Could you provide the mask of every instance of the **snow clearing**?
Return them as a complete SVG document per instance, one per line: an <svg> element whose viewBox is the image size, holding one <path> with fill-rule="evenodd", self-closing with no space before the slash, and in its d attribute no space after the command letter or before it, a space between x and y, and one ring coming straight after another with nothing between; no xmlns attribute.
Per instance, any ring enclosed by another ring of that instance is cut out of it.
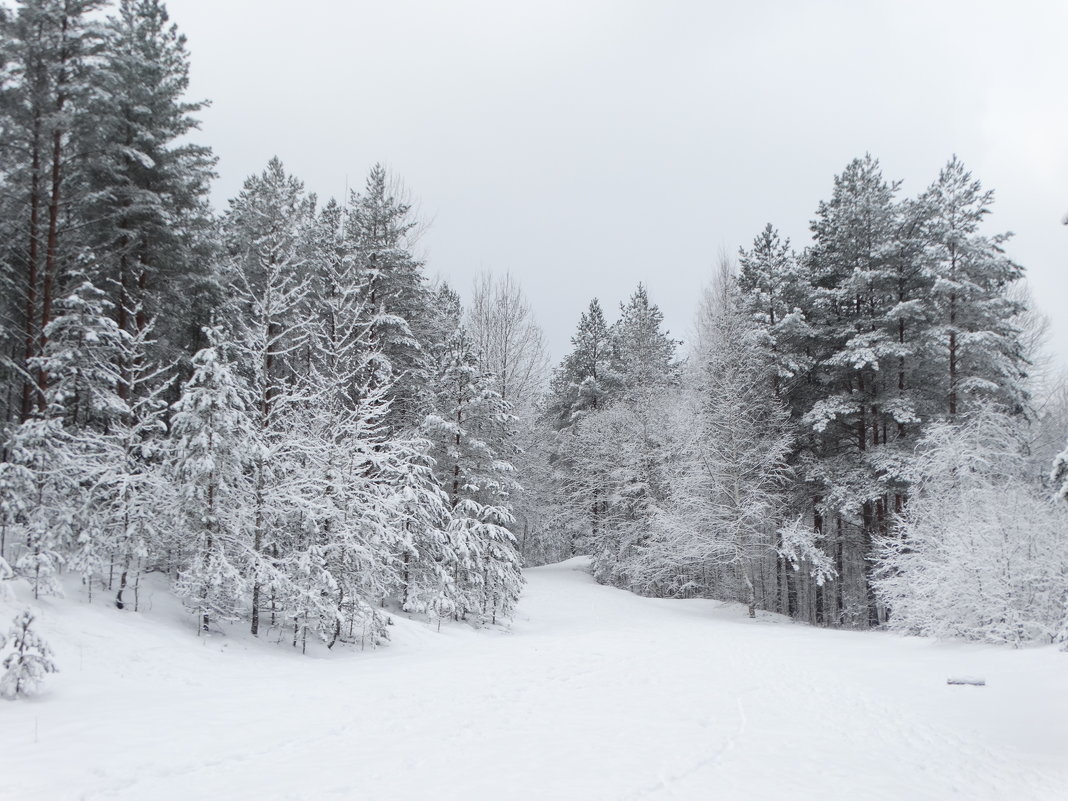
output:
<svg viewBox="0 0 1068 801"><path fill-rule="evenodd" d="M526 571L527 586L512 626L475 630L460 623L437 628L395 614L391 644L375 651L309 649L307 656L281 643L277 629L254 641L239 623L224 636L196 637L194 621L159 583L142 592L142 613L119 612L104 602L48 599L35 604L38 632L52 645L60 670L36 697L0 706L0 796L9 801L170 801L264 799L431 799L695 799L791 797L797 799L1065 799L1068 795L1068 655L1050 647L1017 650L861 632L816 629L764 612L751 621L737 603L646 599L592 581L582 558ZM0 604L5 622L27 602L26 584L18 583L18 602ZM985 686L947 684L962 677L985 680Z"/></svg>

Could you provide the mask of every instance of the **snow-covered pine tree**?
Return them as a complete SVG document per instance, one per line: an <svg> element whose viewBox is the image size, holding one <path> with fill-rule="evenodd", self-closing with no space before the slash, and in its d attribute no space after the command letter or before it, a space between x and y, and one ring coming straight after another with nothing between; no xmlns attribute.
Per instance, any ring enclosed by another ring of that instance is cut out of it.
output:
<svg viewBox="0 0 1068 801"><path fill-rule="evenodd" d="M127 408L117 394L118 374L114 365L126 342L108 315L108 304L102 293L88 281L76 276L73 291L56 302L54 318L45 329L47 343L42 356L31 358L29 367L43 378L45 409L13 429L6 444L8 463L4 468L5 524L18 533L18 551L13 560L17 572L31 581L35 595L60 593L57 578L60 564L66 561L82 574L90 589L103 575L112 554L100 525L100 510L95 492L101 477L108 473L107 448L112 429Z"/></svg>
<svg viewBox="0 0 1068 801"><path fill-rule="evenodd" d="M620 305L621 316L610 331L613 342L611 352L615 362L613 373L615 380L620 384L622 395L632 398L645 391L670 385L678 379L678 366L675 361L675 350L680 343L670 337L666 330L662 330L663 314L658 307L649 300L648 293L643 283L639 285L627 303Z"/></svg>
<svg viewBox="0 0 1068 801"><path fill-rule="evenodd" d="M653 466L644 458L660 441L660 428L650 429L646 410L627 403L617 402L584 414L558 436L553 461L558 496L567 504L569 517L572 523L573 549L594 556L594 575L600 581L637 590L641 587L634 568L647 531L638 522L654 511L650 492Z"/></svg>
<svg viewBox="0 0 1068 801"><path fill-rule="evenodd" d="M84 220L84 198L79 191L85 160L73 156L87 152L85 134L93 125L85 111L97 74L93 67L103 38L94 14L102 4L101 0L22 0L0 32L5 59L5 89L0 104L0 123L7 146L0 160L4 188L3 219L8 225L8 280L16 289L6 319L17 321L19 346L9 378L20 382L19 419L25 421L35 409L44 410L46 375L30 368L30 360L41 356L46 339L45 329L52 320L54 303L62 290L63 274L79 253Z"/></svg>
<svg viewBox="0 0 1068 801"><path fill-rule="evenodd" d="M51 649L48 645L31 627L35 617L29 610L24 610L13 619L8 635L13 650L4 658L2 665L6 672L0 678L0 695L10 700L34 694L47 674L58 672ZM4 642L0 637L0 649Z"/></svg>
<svg viewBox="0 0 1068 801"><path fill-rule="evenodd" d="M280 160L274 157L261 175L250 177L226 214L224 229L232 264L233 296L225 308L233 311L236 357L253 402L248 414L255 433L255 445L250 453L254 488L252 563L251 633L258 634L264 594L282 591L268 586L271 574L281 579L271 564L287 547L276 540L300 518L301 493L292 486L306 443L296 440L288 428L300 413L301 400L296 389L308 372L308 326L307 303L313 284L306 243L314 218L314 200L306 196L302 183L286 173Z"/></svg>
<svg viewBox="0 0 1068 801"><path fill-rule="evenodd" d="M121 379L117 365L123 349L129 345L129 337L117 327L110 315L111 305L102 291L81 274L73 277L73 290L58 300L55 306L55 317L46 329L47 344L44 354L34 362L34 367L46 375L49 389L46 398L48 410L70 429L104 432L128 410L118 393Z"/></svg>
<svg viewBox="0 0 1068 801"><path fill-rule="evenodd" d="M71 445L70 438L57 417L32 417L14 427L6 445L10 467L3 472L10 481L8 508L14 513L8 533L14 546L11 552L15 573L30 582L35 600L42 595L62 595L58 575L71 539L71 501L75 491L68 483L72 473L68 460Z"/></svg>
<svg viewBox="0 0 1068 801"><path fill-rule="evenodd" d="M464 559L454 565L454 577L460 597L459 615L475 612L481 619L495 621L499 615L509 616L520 593L523 581L514 537L507 527L514 523L508 500L515 487L514 471L508 459L514 448L511 438L512 417L507 404L493 388L493 376L480 370L465 331L461 326L450 339L435 379L435 413L426 416L423 431L431 443L438 478L447 493L452 514L447 533L454 555Z"/></svg>
<svg viewBox="0 0 1068 801"><path fill-rule="evenodd" d="M770 389L787 408L799 414L811 403L812 385L816 383L813 354L817 343L815 333L806 316L814 307L815 287L809 282L809 274L792 250L788 241L769 223L754 240L749 250L741 249L739 253L737 283L740 300L766 337L768 355L772 361L772 369L767 378ZM789 562L780 556L776 569L778 593L776 611L792 615L798 612L798 598L819 598L804 572L791 570ZM807 489L796 485L789 489L796 507L791 511L799 517L811 519L810 528L816 528L822 519ZM796 465L797 448L786 457ZM705 343L698 341L696 348L707 353ZM806 609L811 619L816 617L815 610Z"/></svg>
<svg viewBox="0 0 1068 801"><path fill-rule="evenodd" d="M358 385L361 376L371 371L368 362L376 357L370 344L362 288L362 280L355 255L349 250L343 229L345 213L341 205L331 199L318 213L306 232L306 244L312 281L307 300L309 315L319 323L311 326L309 344L311 350L310 369L322 371L339 402L352 407L359 401L361 389Z"/></svg>
<svg viewBox="0 0 1068 801"><path fill-rule="evenodd" d="M561 487L561 494L567 498L575 521L569 550L574 553L585 547L581 542L586 534L595 539L600 536L603 518L607 515L606 498L610 482L605 471L608 462L599 468L587 458L590 451L574 438L579 430L575 426L585 417L608 407L621 394L621 383L615 370L617 363L613 349L614 341L598 299L594 298L581 316L576 332L571 338L572 350L554 371L544 409L547 419L560 434L551 457L557 482ZM581 472L572 456L585 463ZM584 498L581 493L584 486L590 491ZM598 425L583 427L588 430Z"/></svg>
<svg viewBox="0 0 1068 801"><path fill-rule="evenodd" d="M885 181L877 160L868 155L852 161L835 179L831 200L820 203L812 228L815 242L805 255L805 266L812 289L812 303L805 316L814 333L808 345L815 363L813 376L793 402L800 405L795 412L808 432L802 439L805 476L814 508L814 528L831 525L838 577L816 594L806 617L854 626L878 624L882 614L871 591L868 573L874 535L886 531L904 496L903 464L913 444L903 427L918 421L911 395L901 390L902 372L895 368L916 349L912 342L900 342L898 321L891 312L916 298L901 293L902 264L909 254L900 247L901 211L895 199L899 184Z"/></svg>
<svg viewBox="0 0 1068 801"><path fill-rule="evenodd" d="M57 441L63 445L54 462L56 469L65 473L60 480L66 492L52 501L62 508L71 541L60 544L66 552L68 567L80 573L91 601L95 584L106 584L115 552L108 512L112 507L106 486L114 481L117 468L115 434L130 409L120 395L121 376L118 367L131 348L130 338L110 316L110 301L89 281L76 276L74 291L56 301L56 316L45 329L47 341L43 355L32 363L45 377L48 416L63 423L65 435Z"/></svg>
<svg viewBox="0 0 1068 801"><path fill-rule="evenodd" d="M669 492L664 475L665 465L672 455L662 413L677 385L678 369L674 356L677 344L662 327L663 313L650 301L644 286L640 284L627 303L620 306L621 318L610 328L613 380L618 386L616 403L587 414L588 424L580 418L572 434L570 466L584 464L586 478L575 477L577 482L589 481L594 501L588 547L594 556L594 574L601 580L628 586L639 586L633 566L646 546L652 517ZM589 453L600 453L600 468L589 460ZM589 441L591 435L606 437L602 446ZM615 457L604 449L616 450ZM585 453L575 451L576 444Z"/></svg>
<svg viewBox="0 0 1068 801"><path fill-rule="evenodd" d="M952 417L974 405L993 400L1013 412L1020 412L1026 404L1024 381L1026 373L1020 332L1014 323L1023 306L1009 294L1009 288L1022 277L1023 270L1006 257L1002 247L1009 234L986 236L979 229L993 202L993 191L985 191L954 155L918 202L923 212L923 268L930 287L934 324L930 327L927 357L944 366L934 380L944 399L945 413Z"/></svg>
<svg viewBox="0 0 1068 801"><path fill-rule="evenodd" d="M302 643L309 632L331 646L339 640L375 645L386 639L386 617L378 608L398 586L398 554L403 550L404 532L398 522L392 494L398 482L394 471L398 449L385 437L383 419L388 407L384 397L389 387L360 387L354 402L350 392L359 364L347 358L334 358L327 353L330 340L320 343L318 365L302 388L306 403L289 405L284 420L289 444L279 454L290 469L277 486L277 498L289 511L288 534L277 533L272 562L277 573L270 596L272 622L277 612L290 624ZM340 372L327 372L328 365L343 365Z"/></svg>
<svg viewBox="0 0 1068 801"><path fill-rule="evenodd" d="M576 332L571 338L572 350L554 372L551 382L547 410L557 429L567 428L586 412L603 407L619 394L620 382L614 370L613 340L598 299L594 298L581 316Z"/></svg>
<svg viewBox="0 0 1068 801"><path fill-rule="evenodd" d="M548 360L543 333L519 284L511 275L495 276L487 272L477 278L465 315L466 326L482 369L494 376L496 389L516 417L516 442L518 451L513 459L517 472L523 474L524 480L511 499L515 522L512 529L524 557L538 553L537 560L544 561L544 545L557 559L566 555L549 544L549 518L554 516L554 506L549 497L551 473L548 463L551 431L544 423L538 401L545 391L548 377Z"/></svg>
<svg viewBox="0 0 1068 801"><path fill-rule="evenodd" d="M374 344L373 316L366 311L365 275L341 231L341 208L331 202L323 210L312 227L309 254L315 279L308 301L310 319L310 374L295 387L302 401L288 406L298 414L285 424L294 441L305 445L297 469L302 519L300 534L287 539L288 550L278 562L296 591L294 610L300 632L312 631L331 645L340 640L374 644L386 638L386 615L378 609L395 594L406 608L425 612L429 583L440 591L439 582L423 581L427 575L442 570L439 544L448 516L444 495L430 470L425 439L388 437L387 428L392 369Z"/></svg>
<svg viewBox="0 0 1068 801"><path fill-rule="evenodd" d="M380 355L370 382L388 383L391 387L390 409L386 422L389 434L417 429L430 406L426 392L432 369L426 353L433 316L422 262L411 252L420 229L400 182L390 176L382 165L376 164L369 173L363 193L353 192L346 212L345 235L347 249L355 260L359 276L366 323L374 350Z"/></svg>
<svg viewBox="0 0 1068 801"><path fill-rule="evenodd" d="M752 316L766 332L775 363L775 371L771 378L775 392L785 397L798 380L811 366L811 359L806 357L806 340L813 334L805 319L805 310L811 308L813 289L804 270L791 249L789 239L782 239L770 222L754 240L751 249L739 251L737 282L744 303Z"/></svg>
<svg viewBox="0 0 1068 801"><path fill-rule="evenodd" d="M170 456L170 468L176 484L178 507L174 513L182 538L181 569L175 587L189 609L197 615L199 631L208 632L212 620L237 619L251 574L253 485L250 480L250 466L255 454L255 431L249 418L247 395L233 371L220 328L208 331L210 346L198 352L193 360L194 370L173 410L172 426L174 441Z"/></svg>
<svg viewBox="0 0 1068 801"><path fill-rule="evenodd" d="M1020 273L1001 253L1002 237L984 238L978 228L991 199L954 158L931 189L915 200L897 201L898 184L885 181L875 158L855 159L836 177L832 199L820 205L812 228L815 242L794 265L787 248L770 227L742 254L740 280L752 314L769 334L776 365L773 386L802 427L791 460L801 481L794 484L795 512L827 535L839 575L820 589L787 576L784 610L813 621L862 625L884 619L886 611L872 594L867 577L873 538L888 535L909 501L914 446L929 425L950 415L951 382L958 381L955 410L965 409L964 384L971 403L994 397L1007 408L1022 409L1027 391L1021 388L1023 352L1017 330L1021 305L1006 293ZM965 342L971 349L971 362L964 359Z"/></svg>
<svg viewBox="0 0 1068 801"><path fill-rule="evenodd" d="M434 473L433 461L429 455L431 443L426 439L409 438L391 442L394 457L389 470L389 502L393 512L394 524L400 533L399 550L400 603L402 610L426 614L431 620L440 621L456 613L461 605L460 591L455 579L460 566L467 563L472 556L454 546L465 547L464 541L454 541L447 531L452 517L449 499Z"/></svg>
<svg viewBox="0 0 1068 801"><path fill-rule="evenodd" d="M121 329L133 333L146 329L150 321L155 332L148 345L150 359L166 363L192 355L188 334L208 321L201 318L202 299L211 284L210 267L214 261L199 254L208 224L207 193L215 162L210 149L190 142L187 137L200 125L194 116L207 104L188 101L189 57L184 38L173 25L162 0L120 0L104 27L106 48L95 66L97 89L86 112L93 120L84 191L89 206L87 232L97 260L96 283L112 292L113 314Z"/></svg>

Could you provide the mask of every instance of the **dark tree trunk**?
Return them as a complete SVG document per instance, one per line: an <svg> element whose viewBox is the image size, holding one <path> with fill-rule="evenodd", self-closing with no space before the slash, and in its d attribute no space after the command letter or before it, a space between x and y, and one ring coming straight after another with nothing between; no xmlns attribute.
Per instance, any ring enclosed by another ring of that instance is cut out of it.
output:
<svg viewBox="0 0 1068 801"><path fill-rule="evenodd" d="M30 234L26 276L27 275L25 319L24 369L28 372L30 368L30 361L36 353L38 341L36 326L37 313L40 207L40 173L41 169L40 136L41 121L39 108L35 107L34 114L31 153ZM27 376L23 382L21 413L21 421L28 419L33 411L34 384Z"/></svg>

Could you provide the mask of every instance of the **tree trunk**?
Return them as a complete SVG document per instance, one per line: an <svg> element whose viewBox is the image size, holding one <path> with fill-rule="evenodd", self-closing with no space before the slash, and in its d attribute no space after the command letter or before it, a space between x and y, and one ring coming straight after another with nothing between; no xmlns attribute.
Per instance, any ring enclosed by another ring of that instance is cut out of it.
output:
<svg viewBox="0 0 1068 801"><path fill-rule="evenodd" d="M27 269L25 320L24 368L28 374L31 360L35 354L38 341L36 326L38 277L40 209L40 173L41 169L40 136L41 119L39 106L35 106L34 112L31 151L30 233ZM22 422L29 418L33 411L34 384L27 376L23 381L22 405L20 418Z"/></svg>
<svg viewBox="0 0 1068 801"><path fill-rule="evenodd" d="M56 99L55 110L57 121L52 131L51 189L48 213L48 227L45 258L45 266L42 289L41 338L42 353L48 340L45 330L51 320L58 266L58 225L61 201L63 138L64 131L60 122L66 101L67 65L69 55L65 47L61 49L60 66L56 81ZM47 373L42 369L38 371L39 409L43 412L45 408L45 394L47 387ZM61 31L65 41L70 19L64 14L61 24Z"/></svg>

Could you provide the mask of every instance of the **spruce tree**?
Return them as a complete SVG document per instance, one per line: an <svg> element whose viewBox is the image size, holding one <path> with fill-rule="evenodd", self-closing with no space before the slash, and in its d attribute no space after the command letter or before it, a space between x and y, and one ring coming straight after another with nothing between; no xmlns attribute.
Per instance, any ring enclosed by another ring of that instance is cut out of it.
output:
<svg viewBox="0 0 1068 801"><path fill-rule="evenodd" d="M6 656L2 662L5 672L0 678L0 695L10 700L33 694L48 673L58 672L51 649L48 645L31 627L35 617L29 610L25 610L14 618L8 636L13 651ZM4 640L0 637L0 649Z"/></svg>
<svg viewBox="0 0 1068 801"><path fill-rule="evenodd" d="M182 532L182 568L175 586L189 609L197 615L199 631L208 632L212 620L232 620L238 616L251 570L253 488L248 475L254 455L255 432L250 421L247 397L226 356L226 344L219 329L208 331L210 346L198 352L193 361L194 370L173 410L172 426L175 440L170 465L177 487L176 522Z"/></svg>

